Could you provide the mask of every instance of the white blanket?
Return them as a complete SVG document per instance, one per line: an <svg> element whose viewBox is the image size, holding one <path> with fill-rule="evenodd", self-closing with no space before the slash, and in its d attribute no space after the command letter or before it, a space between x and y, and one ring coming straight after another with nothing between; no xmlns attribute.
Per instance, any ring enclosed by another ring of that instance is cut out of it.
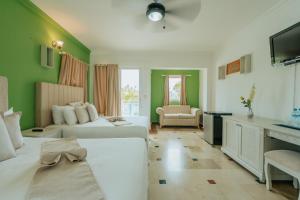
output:
<svg viewBox="0 0 300 200"><path fill-rule="evenodd" d="M147 143L148 141L149 125L148 118L143 116L139 116L135 117L124 117L125 120L133 124L122 126L115 126L107 120L103 118L99 118L99 119L93 122L89 122L84 124L78 124L73 126L63 125L51 125L46 128L54 127L58 128L62 128L62 136L65 138L73 137L80 138L133 138L131 137L141 138L145 139Z"/></svg>
<svg viewBox="0 0 300 200"><path fill-rule="evenodd" d="M98 183L101 187L107 200L147 200L148 171L147 168L147 152L146 145L143 139L135 138L131 138L129 139L79 139L78 141L81 146L86 148L88 152L87 161L88 161ZM29 185L38 166L40 150L40 145L43 141L47 141L51 139L39 138L24 138L25 144L21 149L17 150L17 157L6 161L0 162L0 199L23 200L28 189Z"/></svg>

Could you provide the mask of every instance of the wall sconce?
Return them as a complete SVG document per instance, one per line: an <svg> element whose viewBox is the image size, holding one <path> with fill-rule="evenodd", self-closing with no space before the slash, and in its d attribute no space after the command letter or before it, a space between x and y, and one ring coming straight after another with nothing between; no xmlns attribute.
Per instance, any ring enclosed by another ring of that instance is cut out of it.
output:
<svg viewBox="0 0 300 200"><path fill-rule="evenodd" d="M61 50L63 48L64 42L60 40L55 40L57 41L52 41L52 47L54 48L58 48L56 49Z"/></svg>

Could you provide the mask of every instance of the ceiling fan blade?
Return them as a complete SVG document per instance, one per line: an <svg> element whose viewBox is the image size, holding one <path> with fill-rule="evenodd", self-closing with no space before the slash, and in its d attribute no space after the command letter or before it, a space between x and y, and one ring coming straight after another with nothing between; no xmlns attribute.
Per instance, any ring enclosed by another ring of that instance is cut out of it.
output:
<svg viewBox="0 0 300 200"><path fill-rule="evenodd" d="M112 8L126 9L129 10L139 10L141 9L146 10L148 4L151 3L151 0L111 0L111 4Z"/></svg>
<svg viewBox="0 0 300 200"><path fill-rule="evenodd" d="M190 2L178 3L171 5L170 6L166 4L166 14L178 17L182 20L188 21L192 21L196 19L201 9L201 1L197 0L190 0ZM169 1L171 0L167 0Z"/></svg>
<svg viewBox="0 0 300 200"><path fill-rule="evenodd" d="M133 20L134 24L135 27L139 30L144 30L149 20L147 18L145 14L138 14L140 15L136 15Z"/></svg>

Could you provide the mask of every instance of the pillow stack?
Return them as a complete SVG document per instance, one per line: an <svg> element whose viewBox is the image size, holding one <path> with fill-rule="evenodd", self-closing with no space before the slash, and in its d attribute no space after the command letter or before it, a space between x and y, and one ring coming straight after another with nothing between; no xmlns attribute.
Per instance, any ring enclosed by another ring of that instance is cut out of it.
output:
<svg viewBox="0 0 300 200"><path fill-rule="evenodd" d="M78 123L83 124L88 122L97 120L99 116L98 115L97 111L94 105L89 103L76 102L72 102L68 104L70 105L64 106L58 106L56 105L52 106L52 112L54 124L59 125L66 124L70 125L74 125Z"/></svg>
<svg viewBox="0 0 300 200"><path fill-rule="evenodd" d="M21 132L20 123L20 119L22 114L19 112L14 113L12 109L12 107L10 110L0 114L0 161L3 161L12 158L16 156L16 154L15 150L23 146L23 137Z"/></svg>

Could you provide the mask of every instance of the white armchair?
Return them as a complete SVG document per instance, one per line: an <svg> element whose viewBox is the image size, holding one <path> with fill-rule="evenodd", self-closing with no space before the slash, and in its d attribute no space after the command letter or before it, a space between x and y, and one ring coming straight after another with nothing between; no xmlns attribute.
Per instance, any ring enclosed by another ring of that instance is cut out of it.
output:
<svg viewBox="0 0 300 200"><path fill-rule="evenodd" d="M200 117L202 113L201 109L195 108L190 108L190 106L186 105L170 105L168 106L159 107L156 109L156 113L160 115L159 116L160 127L167 126L195 126L199 128L200 122Z"/></svg>

